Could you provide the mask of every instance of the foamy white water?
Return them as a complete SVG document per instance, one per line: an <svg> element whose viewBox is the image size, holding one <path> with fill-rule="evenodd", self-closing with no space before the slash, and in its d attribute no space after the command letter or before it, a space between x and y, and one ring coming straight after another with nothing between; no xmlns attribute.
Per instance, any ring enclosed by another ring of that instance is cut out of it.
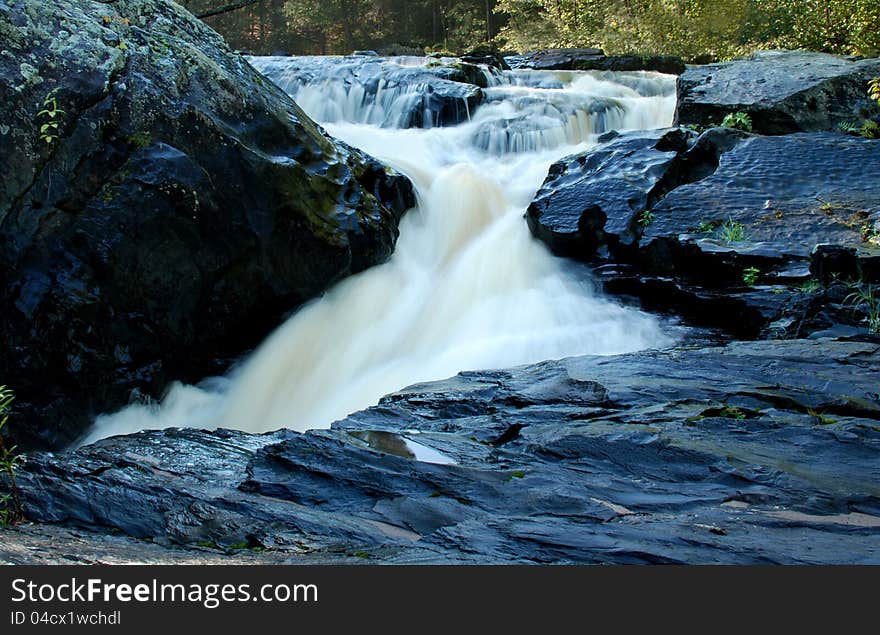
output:
<svg viewBox="0 0 880 635"><path fill-rule="evenodd" d="M327 427L335 420L376 403L382 396L414 383L445 378L463 370L496 368L584 354L614 354L664 346L671 342L654 317L621 306L598 294L581 275L575 276L530 235L523 214L554 160L589 147L601 132L666 127L672 123L675 102L673 78L650 73L542 73L531 71L492 75L486 103L467 122L454 127L402 130L389 125L389 107L414 101L413 88L384 86L401 100L373 96L349 75L343 83L333 61L313 57L310 65L294 57L285 86L310 115L334 135L408 174L416 186L419 204L402 219L396 252L389 262L343 281L321 298L305 306L281 326L235 371L197 386L173 385L161 404L135 404L115 414L99 416L83 444L111 435L168 427L232 428L260 432L284 427L299 430ZM253 62L271 77L286 69L284 59L270 58ZM402 68L415 67L413 59L405 59Z"/></svg>

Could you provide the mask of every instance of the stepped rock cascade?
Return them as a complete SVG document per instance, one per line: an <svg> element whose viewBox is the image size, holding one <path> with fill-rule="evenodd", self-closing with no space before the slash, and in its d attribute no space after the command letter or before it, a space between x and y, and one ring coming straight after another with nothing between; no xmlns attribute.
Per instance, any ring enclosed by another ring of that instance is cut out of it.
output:
<svg viewBox="0 0 880 635"><path fill-rule="evenodd" d="M599 136L606 131L662 128L671 125L675 107L675 77L645 72L485 71L480 106L455 125L434 126L438 116L425 96L434 80L432 61L415 58L252 58L255 67L288 91L306 112L337 138L366 151L413 179L419 204L402 219L397 247L391 261L349 278L290 317L252 355L221 378L210 379L197 386L173 385L161 403L134 404L116 414L100 416L83 442L144 429L173 427L232 428L258 433L283 427L300 430L326 427L350 413L377 403L381 397L414 383L445 378L464 370L506 367L584 354L610 355L670 345L672 338L654 317L604 299L574 267L554 257L530 235L523 215L553 161L596 144ZM410 114L415 103L422 112L415 120ZM459 82L465 95L473 87Z"/></svg>

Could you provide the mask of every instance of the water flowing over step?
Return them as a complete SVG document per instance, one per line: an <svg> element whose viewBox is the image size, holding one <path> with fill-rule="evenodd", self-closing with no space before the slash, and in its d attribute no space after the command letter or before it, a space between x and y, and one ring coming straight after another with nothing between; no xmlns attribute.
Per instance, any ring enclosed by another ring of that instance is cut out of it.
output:
<svg viewBox="0 0 880 635"><path fill-rule="evenodd" d="M589 135L609 130L654 128L667 116L670 105L674 108L675 78L648 72L613 73L609 72L528 71L502 72L492 68L462 64L451 59L401 57L389 59L355 56L347 57L250 57L252 64L290 94L317 122L328 123L363 123L388 128L429 128L469 123L465 141L476 148L496 154L542 150L583 142Z"/></svg>
<svg viewBox="0 0 880 635"><path fill-rule="evenodd" d="M616 304L596 293L583 272L572 272L530 236L523 215L554 160L592 146L605 131L662 128L671 124L675 107L675 78L652 73L554 72L520 71L499 73L483 69L486 88L438 77L434 60L361 58L253 58L255 66L292 94L305 111L339 139L362 149L407 175L415 185L419 204L402 219L397 249L389 262L343 281L327 294L298 311L226 377L210 379L198 386L175 385L160 404L135 404L116 414L100 416L85 442L120 433L164 427L224 427L259 432L285 427L297 430L326 427L335 420L376 403L382 396L414 383L446 378L462 370L506 367L584 354L609 355L668 345L672 340L654 317ZM481 93L480 105L452 124L437 128L443 118L429 98L448 83Z"/></svg>

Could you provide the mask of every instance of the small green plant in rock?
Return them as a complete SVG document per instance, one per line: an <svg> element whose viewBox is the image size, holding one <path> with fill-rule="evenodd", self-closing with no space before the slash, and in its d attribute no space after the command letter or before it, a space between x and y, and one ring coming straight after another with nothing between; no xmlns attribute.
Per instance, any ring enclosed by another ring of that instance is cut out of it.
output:
<svg viewBox="0 0 880 635"><path fill-rule="evenodd" d="M639 215L637 219L637 224L643 228L647 228L655 219L654 213L650 210L645 209Z"/></svg>
<svg viewBox="0 0 880 635"><path fill-rule="evenodd" d="M747 113L741 112L734 113L731 113L725 116L722 122L722 127L737 129L747 132L752 132L753 126L751 118Z"/></svg>
<svg viewBox="0 0 880 635"><path fill-rule="evenodd" d="M820 282L816 279L812 279L812 278L801 284L798 288L801 292L808 293L815 293L819 291L822 286Z"/></svg>
<svg viewBox="0 0 880 635"><path fill-rule="evenodd" d="M754 286L756 283L761 273L759 269L755 267L748 267L743 271L742 278L743 282L748 286Z"/></svg>
<svg viewBox="0 0 880 635"><path fill-rule="evenodd" d="M719 413L720 417L738 420L745 420L747 417L746 413L738 407L728 405L721 409Z"/></svg>
<svg viewBox="0 0 880 635"><path fill-rule="evenodd" d="M708 234L714 233L721 223L717 221L700 221L700 222L696 230L697 233Z"/></svg>
<svg viewBox="0 0 880 635"><path fill-rule="evenodd" d="M59 108L57 97L58 87L49 92L44 99L43 104L43 109L37 113L37 118L40 123L40 140L45 142L50 146L56 142L59 137L59 128L65 111Z"/></svg>
<svg viewBox="0 0 880 635"><path fill-rule="evenodd" d="M703 125L692 123L685 126L688 129L700 134L711 128L716 127L713 123L708 123L707 125Z"/></svg>
<svg viewBox="0 0 880 635"><path fill-rule="evenodd" d="M14 398L13 392L5 386L0 386L0 473L7 482L8 492L0 496L0 525L7 526L19 522L23 517L23 511L15 475L17 467L21 460L21 456L17 454L15 446L8 447L4 433L9 417L9 410Z"/></svg>
<svg viewBox="0 0 880 635"><path fill-rule="evenodd" d="M152 138L149 132L144 131L140 131L128 137L127 141L132 146L139 149L150 146L152 142Z"/></svg>
<svg viewBox="0 0 880 635"><path fill-rule="evenodd" d="M845 134L856 135L856 136L860 135L861 129L861 125L856 122L846 121L838 124L838 130Z"/></svg>
<svg viewBox="0 0 880 635"><path fill-rule="evenodd" d="M827 416L820 412L813 409L808 409L808 415L816 419L819 424L824 425L831 425L837 422L832 418Z"/></svg>
<svg viewBox="0 0 880 635"><path fill-rule="evenodd" d="M871 140L880 139L880 124L872 120L865 120L861 128L860 133L863 138Z"/></svg>
<svg viewBox="0 0 880 635"><path fill-rule="evenodd" d="M854 310L867 313L867 323L869 332L874 333L880 333L880 296L873 285L860 283L854 283L851 287L855 290L845 298L844 303L852 306Z"/></svg>
<svg viewBox="0 0 880 635"><path fill-rule="evenodd" d="M880 246L880 230L876 229L876 224L873 226L867 223L861 227L861 232L863 240L868 243L876 246Z"/></svg>
<svg viewBox="0 0 880 635"><path fill-rule="evenodd" d="M843 122L837 126L841 131L848 134L859 135L866 139L873 140L880 139L880 123L870 119L864 119L861 125L851 122ZM867 94L869 98L880 104L880 77L876 77L868 80Z"/></svg>
<svg viewBox="0 0 880 635"><path fill-rule="evenodd" d="M718 229L718 237L723 241L729 243L741 242L746 240L745 226L741 223L732 219L727 219Z"/></svg>
<svg viewBox="0 0 880 635"><path fill-rule="evenodd" d="M833 214L836 210L836 205L829 201L823 201L817 198L821 203L820 210L828 215Z"/></svg>

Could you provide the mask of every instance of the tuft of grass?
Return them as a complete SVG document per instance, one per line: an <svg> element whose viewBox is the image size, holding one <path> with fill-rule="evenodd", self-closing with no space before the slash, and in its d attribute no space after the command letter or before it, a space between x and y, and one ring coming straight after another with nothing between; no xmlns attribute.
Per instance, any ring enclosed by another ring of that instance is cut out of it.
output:
<svg viewBox="0 0 880 635"><path fill-rule="evenodd" d="M799 285L798 289L802 292L807 293L815 293L819 291L822 287L821 283L816 278L812 278Z"/></svg>
<svg viewBox="0 0 880 635"><path fill-rule="evenodd" d="M718 228L718 238L724 242L731 243L741 242L747 240L747 236L744 224L729 218Z"/></svg>
<svg viewBox="0 0 880 635"><path fill-rule="evenodd" d="M9 417L9 411L14 398L13 392L5 386L0 386L0 472L7 482L8 491L0 497L0 526L6 526L16 524L24 518L19 489L16 480L15 472L22 459L21 455L16 452L16 446L8 446L4 434Z"/></svg>
<svg viewBox="0 0 880 635"><path fill-rule="evenodd" d="M869 332L874 333L880 333L880 296L873 285L860 283L854 283L851 288L855 290L844 299L844 304L848 304L853 307L853 311L863 312L867 313L867 324Z"/></svg>

